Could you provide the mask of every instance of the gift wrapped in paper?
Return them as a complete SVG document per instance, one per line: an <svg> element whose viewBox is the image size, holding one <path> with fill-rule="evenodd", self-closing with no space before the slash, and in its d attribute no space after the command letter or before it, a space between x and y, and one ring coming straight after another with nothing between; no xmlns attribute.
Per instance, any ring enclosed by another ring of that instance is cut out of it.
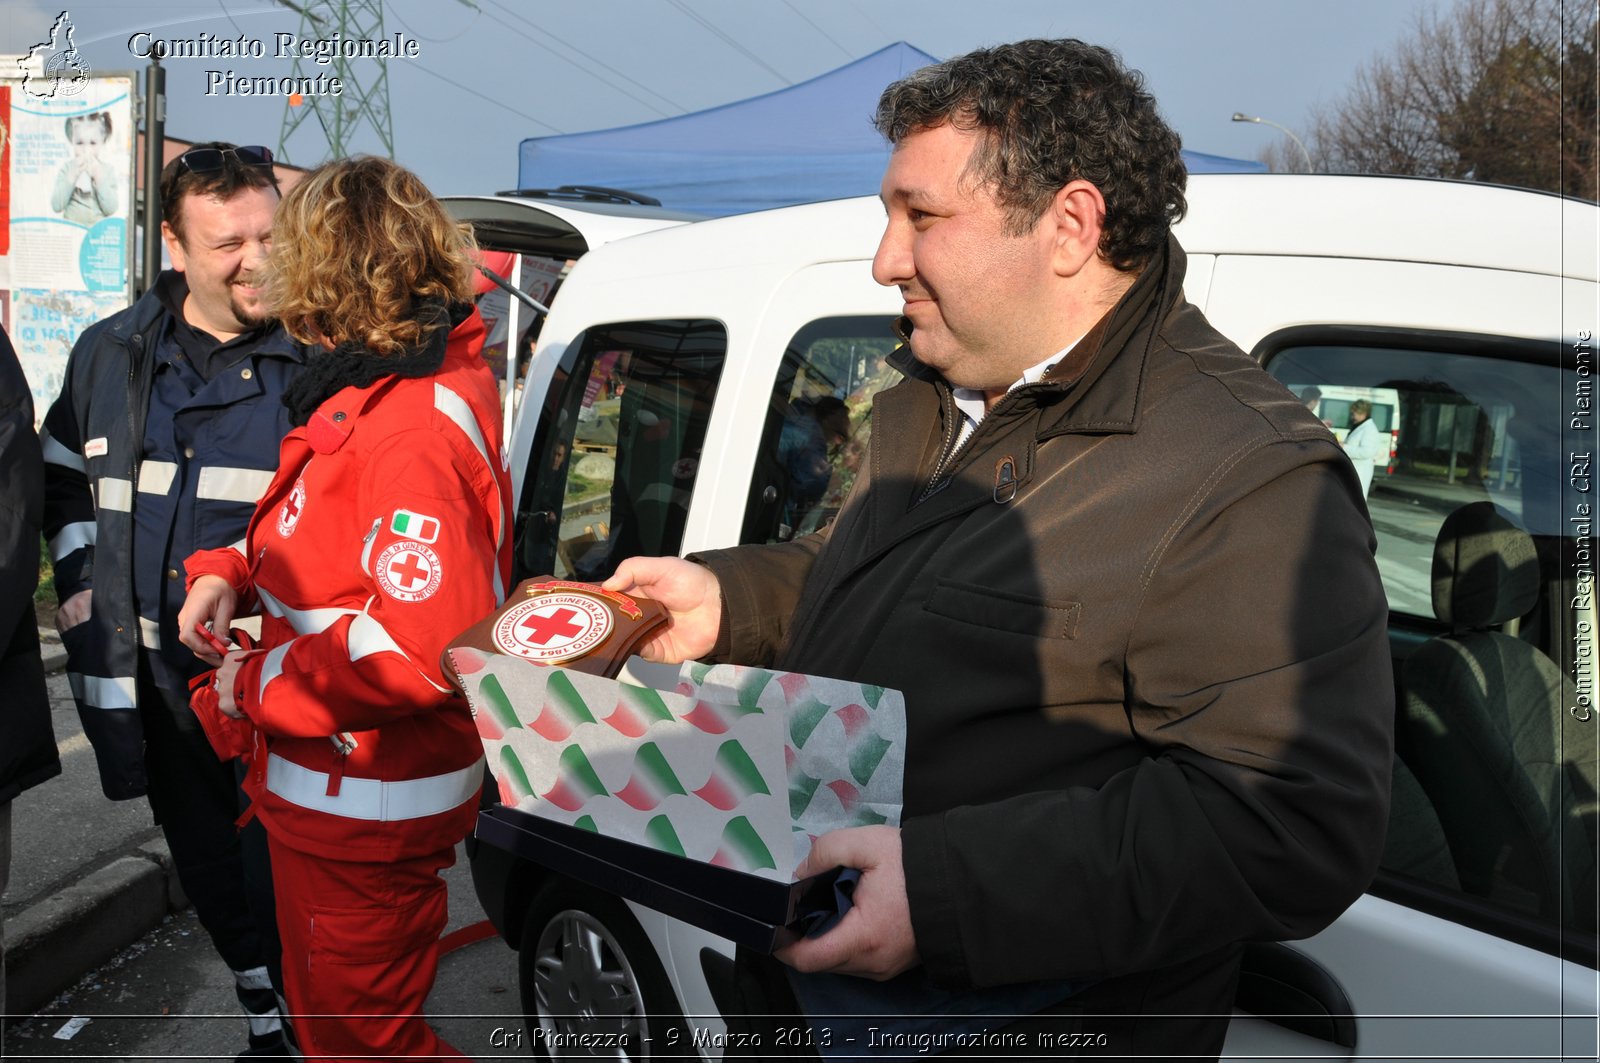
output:
<svg viewBox="0 0 1600 1063"><path fill-rule="evenodd" d="M702 863L788 884L816 836L838 828L899 822L904 758L905 710L900 693L880 687L788 672L729 665L652 666L634 657L617 679L611 679L466 647L449 650L452 666L468 698L503 805L549 821Z"/></svg>

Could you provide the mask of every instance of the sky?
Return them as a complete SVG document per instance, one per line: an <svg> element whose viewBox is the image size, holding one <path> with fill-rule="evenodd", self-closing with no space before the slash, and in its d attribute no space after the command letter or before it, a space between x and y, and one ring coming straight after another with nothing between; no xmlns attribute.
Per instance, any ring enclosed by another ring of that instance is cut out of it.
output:
<svg viewBox="0 0 1600 1063"><path fill-rule="evenodd" d="M924 0L587 0L386 0L384 29L415 40L416 56L382 61L392 119L395 159L417 172L437 194L483 193L516 187L518 142L527 137L628 125L715 106L800 83L901 39L941 59L990 44L1031 37L1073 36L1110 47L1144 74L1166 117L1191 150L1254 160L1280 133L1269 126L1231 122L1234 111L1258 115L1306 136L1314 109L1337 102L1360 66L1394 47L1427 9L1450 9L1455 0ZM129 38L196 41L203 35L261 43L266 57L173 57L167 60L167 134L187 140L221 139L279 148L288 108L285 98L229 95L222 80L208 96L208 70L245 78L289 76L293 60L274 58L275 35L328 36L331 31L302 31L299 13L266 0L78 0L68 5L77 47L95 73L142 72L148 61L133 54ZM62 0L5 0L0 15L0 54L20 53L47 36ZM288 162L312 166L326 157L327 144L311 118L286 141ZM356 137L353 150L382 151L378 138ZM379 60L359 63L376 82ZM332 70L304 63L308 72Z"/></svg>

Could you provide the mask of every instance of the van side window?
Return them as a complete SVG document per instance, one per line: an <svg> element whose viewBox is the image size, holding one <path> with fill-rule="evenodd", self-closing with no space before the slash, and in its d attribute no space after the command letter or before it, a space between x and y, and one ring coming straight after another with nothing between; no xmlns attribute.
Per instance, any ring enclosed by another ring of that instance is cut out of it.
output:
<svg viewBox="0 0 1600 1063"><path fill-rule="evenodd" d="M726 356L726 330L720 322L709 320L669 320L618 323L589 329L566 348L544 400L516 519L515 578L549 574L586 581L602 581L628 556L677 554L702 455L706 430Z"/></svg>
<svg viewBox="0 0 1600 1063"><path fill-rule="evenodd" d="M775 380L753 475L740 539L742 543L783 542L829 525L851 489L870 436L871 395L898 377L883 360L898 345L889 316L851 316L822 319L803 326L788 343Z"/></svg>
<svg viewBox="0 0 1600 1063"><path fill-rule="evenodd" d="M1317 413L1356 461L1371 462L1367 503L1377 541L1377 560L1390 606L1397 685L1396 754L1389 836L1377 892L1399 888L1394 900L1439 911L1510 937L1532 926L1533 943L1555 951L1574 940L1594 941L1596 922L1596 826L1600 816L1599 728L1593 663L1573 659L1573 633L1595 623L1592 575L1570 562L1592 551L1590 484L1571 475L1575 451L1562 398L1584 393L1573 366L1557 364L1561 345L1469 337L1410 336L1392 346L1299 344L1269 352L1266 367Z"/></svg>

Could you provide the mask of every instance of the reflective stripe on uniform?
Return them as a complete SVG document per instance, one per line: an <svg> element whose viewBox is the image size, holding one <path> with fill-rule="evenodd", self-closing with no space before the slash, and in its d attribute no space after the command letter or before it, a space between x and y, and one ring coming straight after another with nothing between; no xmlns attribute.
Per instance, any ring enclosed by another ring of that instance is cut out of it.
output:
<svg viewBox="0 0 1600 1063"><path fill-rule="evenodd" d="M75 698L87 706L103 709L136 709L135 692L135 679L131 677L105 677L88 675L69 671L68 678Z"/></svg>
<svg viewBox="0 0 1600 1063"><path fill-rule="evenodd" d="M265 590L257 586L256 591L263 608L268 614L288 622L297 635L317 634L327 629L344 616L357 615L357 610L332 607L302 610L288 606Z"/></svg>
<svg viewBox="0 0 1600 1063"><path fill-rule="evenodd" d="M436 408L460 428L476 448L490 472L496 487L494 521L497 531L495 558L498 559L505 534L503 515L504 511L504 500L499 497L499 479L493 475L495 466L470 406L463 398L443 385L436 382L434 392ZM496 601L503 601L506 596L499 564L497 559L491 566Z"/></svg>
<svg viewBox="0 0 1600 1063"><path fill-rule="evenodd" d="M350 659L354 662L371 655L383 652L393 652L412 665L420 676L436 689L442 692L449 692L451 688L437 683L411 659L404 649L399 645L378 620L366 613L361 613L353 620L347 633L347 647Z"/></svg>
<svg viewBox="0 0 1600 1063"><path fill-rule="evenodd" d="M289 623L298 636L317 634L326 630L344 616L355 616L346 635L347 651L352 662L377 653L393 652L416 668L409 656L378 621L365 612L331 607L307 610L296 610L286 605L258 586L257 593L266 612ZM265 669L276 666L271 679L282 672L282 660L280 656L276 663L269 659L264 665L261 687L263 694L269 677ZM447 693L451 688L439 684L417 667L418 674L437 690Z"/></svg>
<svg viewBox="0 0 1600 1063"><path fill-rule="evenodd" d="M82 473L87 469L85 459L79 454L71 450L49 435L48 431L41 431L40 440L43 459L46 463L66 467Z"/></svg>
<svg viewBox="0 0 1600 1063"><path fill-rule="evenodd" d="M201 469L197 481L196 496L202 499L219 500L255 504L265 492L275 475L274 470L265 470L216 466L209 466Z"/></svg>
<svg viewBox="0 0 1600 1063"><path fill-rule="evenodd" d="M246 1013L251 1036L258 1037L268 1036L282 1031L283 1025L279 1014L275 1008L271 1013L262 1014Z"/></svg>
<svg viewBox="0 0 1600 1063"><path fill-rule="evenodd" d="M92 521L66 524L48 544L48 550L52 560L57 563L76 550L96 545L97 525Z"/></svg>
<svg viewBox="0 0 1600 1063"><path fill-rule="evenodd" d="M144 647L151 650L160 650L160 627L159 623L140 616L138 619L141 641Z"/></svg>
<svg viewBox="0 0 1600 1063"><path fill-rule="evenodd" d="M169 493L177 472L177 465L172 462L145 460L139 465L139 492L165 495Z"/></svg>
<svg viewBox="0 0 1600 1063"><path fill-rule="evenodd" d="M360 614L351 623L347 640L349 655L352 662L371 655L383 652L392 652L406 656L404 651L382 625L368 614Z"/></svg>
<svg viewBox="0 0 1600 1063"><path fill-rule="evenodd" d="M252 1037L266 1037L282 1031L283 1025L276 996L267 966L260 966L244 971L234 971L237 996L247 1016Z"/></svg>
<svg viewBox="0 0 1600 1063"><path fill-rule="evenodd" d="M291 804L321 812L359 820L389 822L421 818L446 812L477 798L482 783L483 764L481 758L465 768L446 774L417 779L390 781L343 776L337 795L328 795L330 775L298 765L276 754L268 754L266 790Z"/></svg>
<svg viewBox="0 0 1600 1063"><path fill-rule="evenodd" d="M96 498L98 506L103 509L124 512L131 512L132 500L132 482L126 479L110 477L102 477L96 483Z"/></svg>
<svg viewBox="0 0 1600 1063"><path fill-rule="evenodd" d="M258 700L264 702L266 697L266 688L271 681L282 674L284 661L290 649L294 644L294 640L289 640L268 652L263 660L258 689Z"/></svg>
<svg viewBox="0 0 1600 1063"><path fill-rule="evenodd" d="M263 965L241 971L233 970L236 983L240 988L248 990L273 990L269 969Z"/></svg>

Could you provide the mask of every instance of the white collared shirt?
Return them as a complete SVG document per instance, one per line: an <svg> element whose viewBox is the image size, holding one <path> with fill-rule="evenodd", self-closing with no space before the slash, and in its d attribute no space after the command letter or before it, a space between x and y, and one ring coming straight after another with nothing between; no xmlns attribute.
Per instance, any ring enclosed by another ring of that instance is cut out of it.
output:
<svg viewBox="0 0 1600 1063"><path fill-rule="evenodd" d="M955 404L964 419L955 445L958 449L972 433L986 414L986 393L980 389L954 387L952 393ZM1025 370L1020 378L1007 388L1007 393L1026 384L1037 383L1052 368L1072 351L1081 338L1079 338L1045 360Z"/></svg>

